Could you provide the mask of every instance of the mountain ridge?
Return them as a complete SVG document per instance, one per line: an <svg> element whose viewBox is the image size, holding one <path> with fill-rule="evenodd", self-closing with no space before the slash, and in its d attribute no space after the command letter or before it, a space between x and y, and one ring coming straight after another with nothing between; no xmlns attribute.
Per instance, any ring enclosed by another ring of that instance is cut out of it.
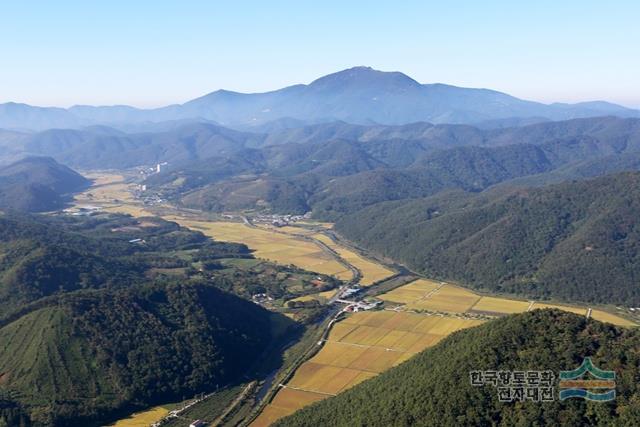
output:
<svg viewBox="0 0 640 427"><path fill-rule="evenodd" d="M470 124L517 117L521 119L533 117L556 120L612 114L627 117L640 117L640 111L603 101L592 101L573 104L561 103L546 104L520 99L492 89L459 87L442 83L422 84L403 73L378 71L369 67L359 66L336 72L316 79L308 84L298 84L262 93L243 93L220 89L183 103L151 109L141 109L125 105L103 106L78 105L65 109L54 107L34 107L24 104L10 103L0 104L0 128L19 130L37 130L66 127L76 128L93 124L156 122L190 119L211 120L227 126L259 125L284 118L314 122L340 120L358 124L376 123L390 125L404 124L417 121L428 121L434 123L463 123Z"/></svg>

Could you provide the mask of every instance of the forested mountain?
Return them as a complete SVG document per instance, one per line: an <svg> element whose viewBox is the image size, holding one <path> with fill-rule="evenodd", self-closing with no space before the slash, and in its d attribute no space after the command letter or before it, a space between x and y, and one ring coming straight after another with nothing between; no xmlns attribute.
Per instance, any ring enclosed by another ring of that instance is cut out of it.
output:
<svg viewBox="0 0 640 427"><path fill-rule="evenodd" d="M428 198L380 203L344 217L336 223L336 229L346 237L374 251L405 263L409 266L430 276L461 282L481 290L514 293L542 298L559 298L563 300L612 303L634 306L640 304L640 289L637 285L637 278L640 273L640 236L635 217L640 205L640 173L622 173L584 181L570 182L539 188L498 188L481 193L445 192Z"/></svg>
<svg viewBox="0 0 640 427"><path fill-rule="evenodd" d="M149 187L186 206L217 211L247 209L259 209L290 213L301 213L312 210L317 218L332 220L379 202L429 196L445 189L459 188L469 191L480 191L499 183L520 179L521 185L540 184L627 170L637 170L637 157L640 150L640 121L636 119L597 118L538 124L520 128L486 131L468 126L418 124L395 127L369 127L340 124L312 126L308 128L278 132L283 141L289 141L288 132L301 142L271 145L273 134L262 142L263 148L241 149L227 156L218 156L154 176L148 181Z"/></svg>
<svg viewBox="0 0 640 427"><path fill-rule="evenodd" d="M140 258L144 254L165 250L169 248L177 249L194 244L203 244L208 241L202 234L189 231L173 223L160 220L149 220L150 227L140 230L135 227L136 221L128 218L110 219L106 218L81 221L55 217L46 218L16 214L1 214L0 219L0 251L2 255L0 265L0 320L27 304L48 296L84 289L128 286L134 283L145 281L144 272L164 257L156 256L150 259ZM134 238L144 238L145 245L133 245L128 241ZM230 251L234 249L225 244L223 248ZM114 234L111 229L122 230ZM130 227L133 233L127 232Z"/></svg>
<svg viewBox="0 0 640 427"><path fill-rule="evenodd" d="M307 407L276 423L278 427L319 425L328 426L365 425L370 426L527 426L531 425L578 426L637 426L640 422L640 390L636 379L640 372L640 333L636 330L626 330L568 313L549 310L536 310L532 312L510 316L453 334L434 347L426 350L403 364L336 396ZM553 371L554 402L499 402L497 388L491 385L473 386L470 382L470 371ZM557 379L560 371L576 369L585 357L591 357L597 368L616 371L616 399L610 403L590 402L580 399L558 400Z"/></svg>
<svg viewBox="0 0 640 427"><path fill-rule="evenodd" d="M113 415L115 411L175 400L236 381L260 356L271 341L269 312L249 302L218 290L214 285L163 284L115 291L108 290L63 295L25 314L0 328L0 369L2 376L0 395L6 402L0 408L0 417L11 425L17 425L17 415L10 410L11 405L19 409L27 425L62 425L87 426Z"/></svg>
<svg viewBox="0 0 640 427"><path fill-rule="evenodd" d="M306 85L300 84L269 92L249 94L219 90L182 104L147 110L124 106L75 106L68 109L35 107L12 103L0 105L0 127L10 129L22 129L41 130L53 128L73 128L95 124L127 124L200 119L214 121L226 126L248 127L283 120L307 123L328 122L338 120L360 124L378 123L387 125L404 124L421 121L437 123L489 124L493 121L507 120L516 123L532 118L536 120L564 120L573 118L612 115L624 117L638 117L639 111L604 102L589 102L574 104L545 104L522 100L494 90L456 87L444 84L421 84L401 72L384 72L365 67L355 67L322 77Z"/></svg>
<svg viewBox="0 0 640 427"><path fill-rule="evenodd" d="M62 206L67 195L85 188L89 185L90 181L86 179L76 172L50 158L38 157L29 157L0 168L0 209L12 209L22 211L47 211L58 209Z"/></svg>
<svg viewBox="0 0 640 427"><path fill-rule="evenodd" d="M192 267L195 275L165 276L152 273L163 268L181 268L186 272L191 266L187 254L208 265L221 258L251 257L245 245L213 242L201 234L157 218L135 219L127 216L99 215L88 218L54 216L44 217L6 213L0 215L0 425L49 426L80 426L95 425L121 413L158 403L178 400L233 383L250 368L274 342L272 322L289 323L255 304L223 291L236 285L269 286L250 272L236 271L233 285L226 276L209 273L205 275Z"/></svg>
<svg viewBox="0 0 640 427"><path fill-rule="evenodd" d="M106 168L126 168L143 165L152 165L162 162L171 162L172 166L217 156L224 156L246 146L251 146L253 140L260 141L263 136L238 132L210 124L198 123L183 125L171 130L152 133L128 134L109 128L92 127L85 130L50 130L28 136L21 141L24 152L54 157L58 161L70 166L87 169Z"/></svg>

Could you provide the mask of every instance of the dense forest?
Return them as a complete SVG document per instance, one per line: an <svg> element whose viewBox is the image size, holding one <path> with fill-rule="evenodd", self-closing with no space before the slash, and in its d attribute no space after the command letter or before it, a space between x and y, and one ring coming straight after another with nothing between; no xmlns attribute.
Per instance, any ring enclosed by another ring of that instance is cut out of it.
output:
<svg viewBox="0 0 640 427"><path fill-rule="evenodd" d="M326 426L525 426L539 425L568 426L636 426L640 424L640 390L637 381L640 363L640 333L636 330L622 329L572 314L555 310L536 310L527 313L509 316L477 327L455 333L434 347L423 352L403 364L334 397L305 408L277 423L278 427L319 425ZM589 402L580 399L558 400L557 380L553 382L555 400L550 402L517 401L503 402L499 400L497 388L490 384L479 386L471 385L470 371L553 371L558 376L559 371L576 369L585 357L590 357L598 368L616 371L616 399L611 402Z"/></svg>
<svg viewBox="0 0 640 427"><path fill-rule="evenodd" d="M209 391L236 381L260 356L272 340L269 312L251 303L219 290L213 285L165 283L119 291L102 290L63 295L9 323L0 329L0 370L3 378L0 391L7 400L16 402L29 417L33 425L66 425L81 426L93 423L118 411L186 398L200 392Z"/></svg>
<svg viewBox="0 0 640 427"><path fill-rule="evenodd" d="M442 193L433 197L408 201L382 203L341 219L336 225L337 230L351 240L380 253L405 263L409 266L432 277L458 281L481 290L523 294L539 298L557 298L570 301L613 303L631 306L640 305L640 288L636 285L640 272L640 234L636 219L640 203L640 173L623 173L585 181L569 182L535 189L518 189L507 191L503 188L477 194L458 192Z"/></svg>
<svg viewBox="0 0 640 427"><path fill-rule="evenodd" d="M609 117L542 123L521 127L489 130L457 125L433 125L422 123L400 126L358 126L345 123L330 123L272 132L261 141L221 148L223 154L172 167L166 172L149 177L147 185L177 203L194 208L216 211L255 209L283 213L301 213L312 211L318 219L333 220L379 202L429 196L446 189L462 189L468 191L481 191L500 183L518 180L523 184L533 183L537 185L622 171L637 170L640 164L637 153L640 146L640 120Z"/></svg>
<svg viewBox="0 0 640 427"><path fill-rule="evenodd" d="M253 259L247 247L240 244L214 242L203 235L158 218L136 218L120 215L102 214L89 217L35 216L7 212L0 215L0 425L49 426L78 426L95 425L118 415L154 404L180 400L235 383L259 361L266 351L273 351L282 334L297 331L300 326L247 300L254 292L286 293L289 281L299 288L314 277L311 273L292 271ZM245 268L233 261L248 263L255 266Z"/></svg>

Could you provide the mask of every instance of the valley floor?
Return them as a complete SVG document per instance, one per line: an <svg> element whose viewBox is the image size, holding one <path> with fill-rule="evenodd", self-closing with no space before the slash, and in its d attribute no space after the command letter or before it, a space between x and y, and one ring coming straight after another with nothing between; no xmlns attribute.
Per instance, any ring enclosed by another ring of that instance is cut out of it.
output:
<svg viewBox="0 0 640 427"><path fill-rule="evenodd" d="M600 309L534 301L517 300L479 294L455 285L423 279L401 281L395 288L387 286L394 278L406 274L378 262L354 248L341 244L325 224L304 224L300 226L274 227L253 223L245 217L235 216L235 222L221 220L201 212L176 209L166 203L148 207L132 196L136 184L127 184L121 174L97 173L90 176L96 181L93 187L76 197L74 210L95 209L144 216L155 215L199 231L217 240L243 243L253 250L256 257L336 277L344 282L365 286L367 296L384 303L384 310L353 312L356 300L339 300L336 290L303 296L297 300L317 299L323 303L343 304L335 312L341 312L330 325L322 340L310 344L310 357L298 366L282 383L274 385L274 391L252 418L251 426L266 426L304 406L337 394L402 362L424 349L434 345L453 332L477 325L496 317L541 308L556 308L624 326L635 326L634 322ZM155 422L167 413L156 407L147 412L119 422L117 426L136 426L136 418L144 417L145 422Z"/></svg>

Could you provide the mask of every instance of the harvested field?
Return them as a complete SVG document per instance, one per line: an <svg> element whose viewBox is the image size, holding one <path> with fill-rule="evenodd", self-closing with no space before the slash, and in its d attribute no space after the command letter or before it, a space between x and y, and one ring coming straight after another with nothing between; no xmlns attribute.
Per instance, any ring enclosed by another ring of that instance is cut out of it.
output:
<svg viewBox="0 0 640 427"><path fill-rule="evenodd" d="M311 242L299 239L293 236L252 227L240 223L224 222L213 222L197 221L173 216L166 218L189 228L197 229L216 240L244 243L255 251L255 256L285 265L292 264L304 269L334 276L342 280L349 280L352 275L351 271L338 262L330 255L324 252L316 245Z"/></svg>
<svg viewBox="0 0 640 427"><path fill-rule="evenodd" d="M325 244L337 253L342 258L347 262L357 268L361 273L360 285L365 286L369 286L388 277L393 276L394 272L379 264L365 258L353 251L345 247L338 244L326 235L318 233L310 236Z"/></svg>
<svg viewBox="0 0 640 427"><path fill-rule="evenodd" d="M288 410L295 410L319 400L323 399L326 397L320 394L299 390L289 388L285 388L279 392L275 398L271 403L271 405Z"/></svg>
<svg viewBox="0 0 640 427"><path fill-rule="evenodd" d="M541 309L548 308L557 309L581 315L586 315L587 309L583 307L576 307L561 305L550 304L535 302L531 309Z"/></svg>
<svg viewBox="0 0 640 427"><path fill-rule="evenodd" d="M480 298L477 294L459 287L451 285L446 285L433 293L429 298L413 302L406 305L406 308L410 310L423 310L447 312L460 313L464 313L474 305Z"/></svg>
<svg viewBox="0 0 640 427"><path fill-rule="evenodd" d="M624 318L617 316L601 310L592 310L591 314L591 318L604 322L606 322L621 326L626 326L628 327L633 326L637 326L637 324Z"/></svg>
<svg viewBox="0 0 640 427"><path fill-rule="evenodd" d="M414 354L434 345L447 335L457 330L482 323L482 321L402 312L382 311L357 312L334 325L324 346L311 360L300 366L284 389L279 392L274 400L267 408L266 415L262 414L251 426L268 425L264 422L272 422L274 416L288 415L296 410L293 403L285 404L290 411L285 414L280 406L276 409L270 409L280 401L278 395L291 388L300 391L311 392L314 400L339 393L408 359ZM281 399L285 400L294 395L288 394Z"/></svg>
<svg viewBox="0 0 640 427"><path fill-rule="evenodd" d="M403 304L411 303L426 297L440 286L442 286L438 283L433 281L423 279L419 279L406 285L402 286L384 294L378 297L386 301Z"/></svg>
<svg viewBox="0 0 640 427"><path fill-rule="evenodd" d="M159 406L141 412L135 413L128 417L120 420L110 426L114 427L147 427L163 418L168 414L169 410L163 407Z"/></svg>
<svg viewBox="0 0 640 427"><path fill-rule="evenodd" d="M527 311L531 303L527 301L510 300L501 298L489 297L482 297L471 309L474 311L507 314L523 312Z"/></svg>

